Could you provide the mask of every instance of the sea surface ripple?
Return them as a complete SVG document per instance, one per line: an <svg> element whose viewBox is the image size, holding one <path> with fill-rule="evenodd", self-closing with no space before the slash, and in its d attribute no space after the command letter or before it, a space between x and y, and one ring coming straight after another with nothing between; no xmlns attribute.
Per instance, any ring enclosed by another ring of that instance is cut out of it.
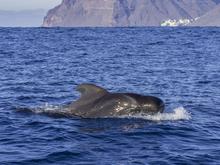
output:
<svg viewBox="0 0 220 165"><path fill-rule="evenodd" d="M58 165L87 164L122 165L161 164L165 165L176 164L220 164L219 154L220 150L220 28L215 28L0 28L0 135L0 164L5 165ZM160 97L165 101L166 105L165 113L152 116L143 116L95 119L84 119L55 115L58 107L69 103L80 96L75 90L77 85L86 82L95 83L113 92L131 92ZM21 112L17 110L24 107L37 109L33 112ZM46 115L42 111L56 112L52 115Z"/></svg>

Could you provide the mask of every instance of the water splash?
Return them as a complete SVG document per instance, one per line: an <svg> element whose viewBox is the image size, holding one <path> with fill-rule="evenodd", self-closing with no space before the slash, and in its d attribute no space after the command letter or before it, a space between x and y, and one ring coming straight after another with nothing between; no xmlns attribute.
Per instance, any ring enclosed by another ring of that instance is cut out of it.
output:
<svg viewBox="0 0 220 165"><path fill-rule="evenodd" d="M53 105L51 105L47 103L46 104L40 107L36 108L33 109L33 112L38 113L55 113L64 112L65 109L61 106Z"/></svg>
<svg viewBox="0 0 220 165"><path fill-rule="evenodd" d="M30 108L18 108L17 111L25 112L29 112L37 114L45 114L58 116L57 115L65 116L69 116L70 114L70 113L69 109L64 107L65 106L56 105L52 105L47 103L43 105L38 107Z"/></svg>
<svg viewBox="0 0 220 165"><path fill-rule="evenodd" d="M187 120L191 119L191 114L183 107L178 107L173 110L173 112L167 113L159 113L154 115L150 115L142 114L135 116L137 115L133 116L136 118L140 118L153 121L168 121L183 120Z"/></svg>

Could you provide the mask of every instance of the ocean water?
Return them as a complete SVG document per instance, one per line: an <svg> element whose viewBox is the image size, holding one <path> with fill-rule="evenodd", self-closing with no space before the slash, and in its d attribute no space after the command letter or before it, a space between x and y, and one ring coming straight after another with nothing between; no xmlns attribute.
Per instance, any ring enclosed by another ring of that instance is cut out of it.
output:
<svg viewBox="0 0 220 165"><path fill-rule="evenodd" d="M114 165L168 164L220 164L220 33L220 28L0 28L0 146L0 165L7 165L47 165L51 164L56 165L89 164ZM147 95L153 95L163 99L166 105L164 113L151 116L139 115L131 117L88 119L61 116L57 114L60 106L68 104L80 96L75 90L78 84L87 82L97 84L113 92L132 92ZM31 108L33 112L19 111L23 108Z"/></svg>

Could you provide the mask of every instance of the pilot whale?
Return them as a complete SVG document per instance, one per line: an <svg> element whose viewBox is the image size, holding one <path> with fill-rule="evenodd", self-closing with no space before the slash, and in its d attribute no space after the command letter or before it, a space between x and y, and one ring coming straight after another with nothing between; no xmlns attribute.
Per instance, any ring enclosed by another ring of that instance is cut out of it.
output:
<svg viewBox="0 0 220 165"><path fill-rule="evenodd" d="M103 88L93 84L82 84L78 85L76 89L82 94L79 99L69 104L67 107L72 115L77 116L84 118L92 118L107 117L130 116L137 114L149 114L162 113L165 106L163 101L159 98L152 96L145 96L133 93L112 93Z"/></svg>

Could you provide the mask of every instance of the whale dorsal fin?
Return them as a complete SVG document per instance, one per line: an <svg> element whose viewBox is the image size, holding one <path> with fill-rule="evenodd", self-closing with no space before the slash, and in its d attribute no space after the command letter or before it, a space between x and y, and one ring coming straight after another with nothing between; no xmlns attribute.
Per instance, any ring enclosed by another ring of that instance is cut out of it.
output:
<svg viewBox="0 0 220 165"><path fill-rule="evenodd" d="M98 86L91 84L81 84L77 86L76 90L80 92L81 93L81 97L77 100L71 103L69 107L70 107L71 111L72 111L76 114L80 116L86 113L88 113L89 110L91 110L91 107L94 101L95 101L103 96L108 93L108 91ZM91 106L88 106L89 105Z"/></svg>
<svg viewBox="0 0 220 165"><path fill-rule="evenodd" d="M77 92L78 90L81 94L81 98L85 98L92 97L102 96L107 93L109 92L105 89L101 87L97 86L93 84L81 84L77 86Z"/></svg>

